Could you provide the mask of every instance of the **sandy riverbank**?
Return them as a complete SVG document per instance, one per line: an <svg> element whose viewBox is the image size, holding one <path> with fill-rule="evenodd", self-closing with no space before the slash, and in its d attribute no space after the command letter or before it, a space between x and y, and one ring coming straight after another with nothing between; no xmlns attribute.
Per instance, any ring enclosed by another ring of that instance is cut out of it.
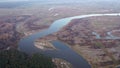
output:
<svg viewBox="0 0 120 68"><path fill-rule="evenodd" d="M39 40L36 40L34 44L35 44L36 47L42 50L55 50L56 48L52 45L50 41L38 39Z"/></svg>

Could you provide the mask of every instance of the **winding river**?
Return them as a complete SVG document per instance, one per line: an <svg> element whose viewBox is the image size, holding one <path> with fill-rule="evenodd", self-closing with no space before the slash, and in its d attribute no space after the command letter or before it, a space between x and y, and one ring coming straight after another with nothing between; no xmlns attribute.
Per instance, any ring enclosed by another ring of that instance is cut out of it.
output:
<svg viewBox="0 0 120 68"><path fill-rule="evenodd" d="M78 19L83 18L84 18L96 16L120 16L120 13L113 13L109 14L93 14L83 15L71 17L66 18L58 20L57 20L54 22L53 23L47 30L42 31L35 34L33 34L30 36L24 38L20 40L19 45L19 50L27 53L30 54L34 53L39 52L52 57L59 58L63 59L69 62L73 65L73 68L91 68L91 67L87 61L82 57L75 52L65 44L63 42L57 41L53 41L52 44L59 50L49 50L43 51L39 49L34 46L34 43L36 39L41 38L48 35L58 31L64 26L66 25L73 19L80 18ZM96 34L96 37L98 36L99 38L101 37L97 35L97 33L93 33ZM113 38L112 36L111 40ZM118 38L117 36L116 38Z"/></svg>

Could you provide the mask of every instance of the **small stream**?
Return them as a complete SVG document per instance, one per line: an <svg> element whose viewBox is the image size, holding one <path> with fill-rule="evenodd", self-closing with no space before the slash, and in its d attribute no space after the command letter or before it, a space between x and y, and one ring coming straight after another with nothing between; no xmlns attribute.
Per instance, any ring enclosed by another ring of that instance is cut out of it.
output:
<svg viewBox="0 0 120 68"><path fill-rule="evenodd" d="M96 36L96 39L120 39L120 37L119 37L112 35L112 34L111 30L110 32L107 32L107 36L105 37L101 37L100 34L96 33L97 32L92 32L92 34Z"/></svg>

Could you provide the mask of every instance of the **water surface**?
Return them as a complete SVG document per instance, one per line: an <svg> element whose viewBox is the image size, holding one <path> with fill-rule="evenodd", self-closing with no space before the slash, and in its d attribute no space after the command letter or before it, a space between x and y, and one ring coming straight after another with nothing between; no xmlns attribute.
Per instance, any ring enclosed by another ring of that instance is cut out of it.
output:
<svg viewBox="0 0 120 68"><path fill-rule="evenodd" d="M19 45L20 52L21 51L25 52L29 54L37 52L44 53L42 54L48 55L52 57L59 58L69 61L73 66L75 68L91 68L87 61L86 60L85 61L83 57L79 55L70 48L65 44L61 42L57 41L53 41L52 44L59 50L49 50L43 51L35 47L34 44L35 40L38 40L36 39L41 38L53 33L58 31L63 27L66 25L73 19L80 18L78 19L83 18L84 18L96 16L120 16L120 13L113 13L109 14L93 14L83 15L71 17L65 18L58 20L57 20L54 22L53 23L48 29L37 33L30 36L24 38L20 40Z"/></svg>

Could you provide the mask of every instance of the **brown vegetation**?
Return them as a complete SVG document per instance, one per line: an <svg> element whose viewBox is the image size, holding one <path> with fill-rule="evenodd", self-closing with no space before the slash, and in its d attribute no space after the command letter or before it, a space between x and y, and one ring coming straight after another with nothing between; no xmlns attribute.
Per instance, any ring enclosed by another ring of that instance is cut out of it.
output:
<svg viewBox="0 0 120 68"><path fill-rule="evenodd" d="M12 47L15 48L17 47L18 41L19 41L21 36L23 35L19 33L16 31L16 26L20 21L24 21L27 17L27 16L22 15L24 16L8 16L0 17L0 50L1 50Z"/></svg>
<svg viewBox="0 0 120 68"><path fill-rule="evenodd" d="M94 32L94 31L98 33L103 37L105 37L108 35L106 34L108 31L117 30L115 29L120 29L118 24L118 19L120 17L116 17L117 19L116 19L117 21L111 20L107 20L113 18L111 17L106 20L105 19L101 21L103 23L100 25L102 28L102 24L104 29L104 30L99 27L97 27L98 25L97 24L101 22L100 21L102 17L98 19L97 17L95 17L95 21L97 18L98 20L98 22L92 21L93 19L94 21L94 17L92 20L92 18L80 19L75 19L71 21L68 25L63 28L63 29L56 33L56 35L58 38L60 40L67 43L77 52L87 59L87 60L93 67L94 68L98 67L101 68L107 68L111 67L114 68L116 65L120 64L118 60L120 60L119 57L120 55L119 48L120 50L119 46L119 42L120 40L118 39L96 39L96 36L91 33ZM105 27L105 24L106 26L108 22L109 22L108 26ZM114 24L114 27L110 26ZM96 24L96 27L95 25ZM119 49L116 49L117 48Z"/></svg>

